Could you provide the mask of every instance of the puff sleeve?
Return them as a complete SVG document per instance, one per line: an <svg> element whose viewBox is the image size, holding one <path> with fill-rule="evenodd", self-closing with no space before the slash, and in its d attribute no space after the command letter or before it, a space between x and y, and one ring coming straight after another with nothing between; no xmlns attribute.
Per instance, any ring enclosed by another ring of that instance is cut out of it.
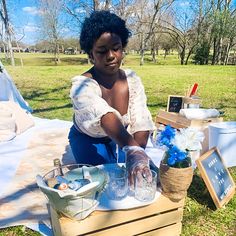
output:
<svg viewBox="0 0 236 236"><path fill-rule="evenodd" d="M102 93L100 88L98 84L95 80L88 78L84 76L77 76L72 79L72 87L70 91L70 97L72 101L74 110L74 122L77 127L84 133L92 137L103 137L107 136L107 135L102 128L100 123L102 116L109 112L115 113L122 123L122 118L119 112L110 106L102 97Z"/></svg>
<svg viewBox="0 0 236 236"><path fill-rule="evenodd" d="M153 123L151 115L148 109L146 104L147 100L144 89L144 87L140 78L131 70L130 69L127 73L128 80L130 92L130 98L129 96L130 102L129 101L130 122L130 126L128 127L128 131L132 134L133 134L139 131L151 131L155 129L154 123Z"/></svg>

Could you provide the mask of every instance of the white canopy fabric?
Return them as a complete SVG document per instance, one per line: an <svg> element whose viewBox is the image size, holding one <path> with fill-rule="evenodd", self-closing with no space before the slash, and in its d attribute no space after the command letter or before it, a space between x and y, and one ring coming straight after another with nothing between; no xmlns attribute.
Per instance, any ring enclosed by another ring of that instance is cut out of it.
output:
<svg viewBox="0 0 236 236"><path fill-rule="evenodd" d="M0 71L0 101L13 101L19 104L21 107L29 112L32 112L32 110L28 104L24 99L15 85L11 77L6 70L0 60L0 67L2 71L1 73Z"/></svg>

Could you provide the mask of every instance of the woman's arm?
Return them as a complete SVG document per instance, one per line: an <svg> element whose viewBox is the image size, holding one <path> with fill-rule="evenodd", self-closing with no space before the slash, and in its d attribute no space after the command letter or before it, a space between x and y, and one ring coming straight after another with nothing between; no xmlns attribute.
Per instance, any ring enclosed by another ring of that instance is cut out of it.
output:
<svg viewBox="0 0 236 236"><path fill-rule="evenodd" d="M111 112L109 112L102 116L101 121L101 126L107 135L117 143L121 148L125 146L140 146L139 144L131 134L129 134L121 122L115 114Z"/></svg>
<svg viewBox="0 0 236 236"><path fill-rule="evenodd" d="M146 147L149 136L149 131L139 131L134 134L134 138L139 145L140 146L145 149Z"/></svg>
<svg viewBox="0 0 236 236"><path fill-rule="evenodd" d="M149 167L149 162L150 158L147 155L144 150L140 145L145 144L146 146L146 140L149 132L137 132L135 135L138 141L131 135L127 132L125 128L121 122L114 113L110 112L106 114L101 118L101 125L104 130L110 138L114 140L120 147L122 147L126 154L126 165L128 172L129 183L133 187L135 182L135 178L139 175L145 176L149 182L151 179L151 175Z"/></svg>

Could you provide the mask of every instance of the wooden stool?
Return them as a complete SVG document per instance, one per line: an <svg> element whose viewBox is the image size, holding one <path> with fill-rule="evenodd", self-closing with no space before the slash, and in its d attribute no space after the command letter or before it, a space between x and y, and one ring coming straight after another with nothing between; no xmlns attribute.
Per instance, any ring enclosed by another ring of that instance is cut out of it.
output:
<svg viewBox="0 0 236 236"><path fill-rule="evenodd" d="M50 208L51 219L53 231L56 236L94 235L107 236L129 236L139 234L137 235L176 236L181 234L184 200L184 199L178 202L173 202L167 198L161 195L154 203L143 207L126 210L104 211L96 211L83 220L79 221L73 220L63 216L51 207Z"/></svg>

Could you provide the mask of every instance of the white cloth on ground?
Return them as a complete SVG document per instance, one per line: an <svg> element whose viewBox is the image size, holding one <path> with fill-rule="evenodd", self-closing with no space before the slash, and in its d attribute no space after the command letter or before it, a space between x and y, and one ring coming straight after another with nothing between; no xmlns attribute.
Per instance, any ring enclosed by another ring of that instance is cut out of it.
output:
<svg viewBox="0 0 236 236"><path fill-rule="evenodd" d="M34 117L35 126L29 129L25 132L19 135L14 139L8 142L0 143L0 170L1 174L0 183L2 187L0 193L1 197L0 198L0 228L2 228L17 225L24 225L37 231L44 235L52 235L48 212L46 205L47 200L43 194L35 187L35 176L38 174L44 174L53 168L52 161L55 158L62 158L64 164L74 163L74 161L68 142L67 136L72 123L67 121L42 119ZM162 153L158 149L154 149L151 142L149 142L146 149L149 156L153 159L154 163L158 165L162 157Z"/></svg>
<svg viewBox="0 0 236 236"><path fill-rule="evenodd" d="M190 108L186 109L181 109L179 112L180 114L184 116L188 119L206 119L210 118L217 117L220 115L219 111L216 109L211 109L195 108Z"/></svg>

